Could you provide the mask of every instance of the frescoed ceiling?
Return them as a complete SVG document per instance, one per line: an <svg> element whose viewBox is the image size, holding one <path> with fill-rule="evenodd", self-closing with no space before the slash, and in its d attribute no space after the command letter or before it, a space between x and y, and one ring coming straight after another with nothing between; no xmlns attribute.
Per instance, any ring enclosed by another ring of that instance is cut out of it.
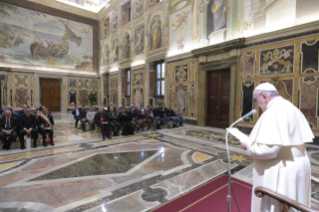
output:
<svg viewBox="0 0 319 212"><path fill-rule="evenodd" d="M109 0L56 0L56 1L64 3L87 10L93 12L97 13L105 6Z"/></svg>

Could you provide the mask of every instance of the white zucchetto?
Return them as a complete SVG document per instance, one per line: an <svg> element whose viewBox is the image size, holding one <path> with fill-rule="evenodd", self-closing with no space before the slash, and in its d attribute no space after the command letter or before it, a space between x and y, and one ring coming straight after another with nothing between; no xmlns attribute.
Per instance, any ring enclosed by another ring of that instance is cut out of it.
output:
<svg viewBox="0 0 319 212"><path fill-rule="evenodd" d="M275 87L275 86L270 83L266 82L266 83L259 84L255 89L255 90L262 91L277 91Z"/></svg>

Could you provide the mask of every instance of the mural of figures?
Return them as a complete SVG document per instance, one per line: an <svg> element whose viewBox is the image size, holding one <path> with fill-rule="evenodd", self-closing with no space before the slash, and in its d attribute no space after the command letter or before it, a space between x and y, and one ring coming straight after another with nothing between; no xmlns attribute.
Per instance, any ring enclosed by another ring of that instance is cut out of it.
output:
<svg viewBox="0 0 319 212"><path fill-rule="evenodd" d="M261 51L260 58L260 75L266 75L285 74L290 74L294 72L294 65L293 67L294 61L294 46L286 46L288 47L283 47Z"/></svg>
<svg viewBox="0 0 319 212"><path fill-rule="evenodd" d="M110 49L109 44L105 44L104 60L104 65L108 65L110 60Z"/></svg>
<svg viewBox="0 0 319 212"><path fill-rule="evenodd" d="M175 52L184 52L190 50L191 50L192 44L191 45L192 40L191 23L191 5L186 7L180 11L170 16L169 23L170 28L169 31L169 37L170 51Z"/></svg>
<svg viewBox="0 0 319 212"><path fill-rule="evenodd" d="M158 15L156 15L151 22L150 31L150 43L151 51L153 51L161 47L162 41L162 37L161 39L162 34L161 23L161 17Z"/></svg>
<svg viewBox="0 0 319 212"><path fill-rule="evenodd" d="M141 16L142 14L143 16L144 8L144 0L135 0L135 18L137 18Z"/></svg>
<svg viewBox="0 0 319 212"><path fill-rule="evenodd" d="M136 106L136 107L140 108L140 107L143 103L143 89L141 88L136 88L136 90L135 88L133 92L134 98L134 103Z"/></svg>
<svg viewBox="0 0 319 212"><path fill-rule="evenodd" d="M207 37L208 39L212 39L212 33L226 28L227 12L227 4L226 0L210 0L207 6Z"/></svg>
<svg viewBox="0 0 319 212"><path fill-rule="evenodd" d="M114 41L113 39L112 46L113 46L112 53L113 63L115 63L119 61L119 39L115 39Z"/></svg>
<svg viewBox="0 0 319 212"><path fill-rule="evenodd" d="M108 1L109 0L59 0L64 2L81 8L84 9L97 13L98 12L105 6Z"/></svg>
<svg viewBox="0 0 319 212"><path fill-rule="evenodd" d="M144 53L144 44L145 46L144 39L144 25L143 25L136 27L135 32L135 55L139 55Z"/></svg>
<svg viewBox="0 0 319 212"><path fill-rule="evenodd" d="M130 57L130 37L129 33L126 33L123 38L123 59L129 59Z"/></svg>
<svg viewBox="0 0 319 212"><path fill-rule="evenodd" d="M117 30L118 29L119 21L119 16L118 11L117 9L113 11L112 14L112 30L113 32Z"/></svg>
<svg viewBox="0 0 319 212"><path fill-rule="evenodd" d="M93 70L93 27L88 25L49 15L20 7L14 6L0 2L1 13L0 26L0 61L3 62L29 65L40 66L44 66L52 68L61 68L87 70Z"/></svg>

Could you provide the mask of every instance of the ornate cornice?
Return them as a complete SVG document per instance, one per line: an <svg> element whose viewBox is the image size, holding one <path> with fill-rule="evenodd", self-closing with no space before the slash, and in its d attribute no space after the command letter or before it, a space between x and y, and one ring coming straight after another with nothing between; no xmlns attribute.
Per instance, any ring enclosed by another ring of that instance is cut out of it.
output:
<svg viewBox="0 0 319 212"><path fill-rule="evenodd" d="M242 48L244 46L245 42L245 38L238 38L240 39L236 39L229 41L227 41L222 43L209 46L197 49L191 51L195 56L199 56L207 54L216 54L221 53L234 49Z"/></svg>

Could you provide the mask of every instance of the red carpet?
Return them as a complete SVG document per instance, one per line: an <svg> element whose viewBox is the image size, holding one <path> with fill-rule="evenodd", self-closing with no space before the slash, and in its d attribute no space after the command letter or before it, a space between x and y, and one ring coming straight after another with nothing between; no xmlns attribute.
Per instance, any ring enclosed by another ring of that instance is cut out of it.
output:
<svg viewBox="0 0 319 212"><path fill-rule="evenodd" d="M214 211L219 212L227 212L228 176L223 174L222 176L212 181L207 183L192 191L182 196L177 198L158 208L152 211L157 212L210 212ZM241 212L250 212L252 185L242 181L232 178L232 186L236 196ZM232 194L231 209L232 212L238 212L234 199Z"/></svg>

